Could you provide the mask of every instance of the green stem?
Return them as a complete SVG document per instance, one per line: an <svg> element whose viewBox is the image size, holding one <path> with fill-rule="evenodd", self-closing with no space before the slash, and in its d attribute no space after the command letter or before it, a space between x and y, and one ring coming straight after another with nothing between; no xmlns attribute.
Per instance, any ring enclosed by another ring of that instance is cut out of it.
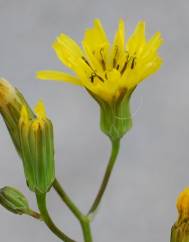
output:
<svg viewBox="0 0 189 242"><path fill-rule="evenodd" d="M41 214L32 210L30 210L27 212L27 216L28 215L36 219L41 220L42 220Z"/></svg>
<svg viewBox="0 0 189 242"><path fill-rule="evenodd" d="M60 184L57 179L54 180L53 186L56 191L62 200L67 206L75 216L78 220L81 226L83 234L84 240L86 242L92 242L92 238L90 226L90 222L87 216L84 215L77 207L71 199L64 190Z"/></svg>
<svg viewBox="0 0 189 242"><path fill-rule="evenodd" d="M58 228L56 226L52 220L48 212L46 205L46 194L36 194L37 201L40 212L43 219L46 224L51 231L58 237L63 241L68 242L77 242L70 238L65 234Z"/></svg>
<svg viewBox="0 0 189 242"><path fill-rule="evenodd" d="M86 221L82 223L81 224L83 233L84 241L87 242L92 242L93 241L91 232L90 223L89 219L86 219Z"/></svg>
<svg viewBox="0 0 189 242"><path fill-rule="evenodd" d="M61 198L68 207L79 221L83 219L83 215L82 213L73 202L71 199L63 189L61 185L58 181L56 178L53 184L53 186L56 191Z"/></svg>
<svg viewBox="0 0 189 242"><path fill-rule="evenodd" d="M112 149L110 158L106 169L104 177L101 184L100 188L94 201L88 213L88 217L93 218L95 213L97 209L98 208L103 196L109 181L114 165L119 152L120 144L120 139L116 140L112 140Z"/></svg>

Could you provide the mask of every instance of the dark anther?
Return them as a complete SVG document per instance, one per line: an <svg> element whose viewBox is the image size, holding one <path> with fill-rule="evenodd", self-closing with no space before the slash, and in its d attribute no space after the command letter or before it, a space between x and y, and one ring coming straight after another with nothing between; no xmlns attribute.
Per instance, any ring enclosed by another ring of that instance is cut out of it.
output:
<svg viewBox="0 0 189 242"><path fill-rule="evenodd" d="M84 56L80 57L83 59L85 63L89 66L92 71L94 71L94 70L88 61Z"/></svg>
<svg viewBox="0 0 189 242"><path fill-rule="evenodd" d="M127 57L126 55L126 60L123 67L121 71L120 70L121 75L124 73L127 67L127 65L129 61L130 60L128 51L126 51Z"/></svg>
<svg viewBox="0 0 189 242"><path fill-rule="evenodd" d="M131 67L131 69L135 69L134 68L136 64L136 58L135 56L132 60Z"/></svg>
<svg viewBox="0 0 189 242"><path fill-rule="evenodd" d="M90 77L91 82L94 83L94 79L95 77L99 78L103 83L104 81L104 79L95 72L93 72Z"/></svg>
<svg viewBox="0 0 189 242"><path fill-rule="evenodd" d="M94 74L93 72L90 77L91 82L94 83L94 79L96 76L95 72Z"/></svg>
<svg viewBox="0 0 189 242"><path fill-rule="evenodd" d="M96 74L97 77L103 82L104 82L104 79L100 76Z"/></svg>
<svg viewBox="0 0 189 242"><path fill-rule="evenodd" d="M90 66L90 64L87 59L83 56L81 57L88 66Z"/></svg>
<svg viewBox="0 0 189 242"><path fill-rule="evenodd" d="M101 63L104 71L106 69L106 65L104 60L103 51L105 49L101 48L100 51L101 59Z"/></svg>
<svg viewBox="0 0 189 242"><path fill-rule="evenodd" d="M115 68L116 64L116 59L118 52L118 46L116 44L115 49L115 53L113 61L113 68Z"/></svg>

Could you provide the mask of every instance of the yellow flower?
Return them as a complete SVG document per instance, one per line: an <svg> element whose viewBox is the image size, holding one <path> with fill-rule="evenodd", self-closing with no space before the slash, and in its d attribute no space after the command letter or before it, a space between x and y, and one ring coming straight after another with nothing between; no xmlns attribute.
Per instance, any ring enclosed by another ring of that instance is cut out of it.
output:
<svg viewBox="0 0 189 242"><path fill-rule="evenodd" d="M159 69L162 61L157 52L163 40L160 33L158 32L149 40L147 42L145 35L145 24L142 20L137 24L136 29L126 43L125 38L125 29L123 20L120 20L119 25L112 44L110 43L102 26L100 20L94 20L94 26L86 30L82 44L82 50L77 43L68 36L64 34L59 35L53 44L53 47L58 57L64 65L71 69L74 73L73 75L68 74L61 71L55 71L51 70L47 71L40 71L36 74L38 78L46 80L51 79L51 80L66 81L78 85L83 86L99 104L101 109L100 122L102 131L113 140L119 139L131 128L132 124L129 102L132 93L138 84L145 78Z"/></svg>
<svg viewBox="0 0 189 242"><path fill-rule="evenodd" d="M73 71L73 75L68 74L61 71L55 71L51 70L47 71L40 71L36 74L39 79L64 81L83 86L96 97L110 103L114 102L120 98L126 90L134 89L139 83L151 74L157 71L162 63L162 61L157 52L163 40L160 33L158 31L150 40L146 40L145 33L145 24L142 20L138 23L134 32L130 37L126 43L125 38L125 29L123 20L119 20L119 25L112 44L110 43L102 26L100 20L94 20L94 26L86 30L82 44L83 49L80 48L75 41L65 34L60 34L52 45L58 57L62 63Z"/></svg>

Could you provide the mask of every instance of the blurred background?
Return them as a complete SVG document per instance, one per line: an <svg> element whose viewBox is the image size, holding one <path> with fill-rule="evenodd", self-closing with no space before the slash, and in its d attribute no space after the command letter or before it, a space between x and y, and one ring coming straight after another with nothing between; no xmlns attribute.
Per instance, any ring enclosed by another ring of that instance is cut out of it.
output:
<svg viewBox="0 0 189 242"><path fill-rule="evenodd" d="M54 123L55 135L57 176L73 199L83 211L87 211L97 191L106 166L110 150L109 140L101 132L99 128L99 110L97 105L87 94L84 89L64 83L36 80L35 75L36 70L47 69L66 70L57 58L51 46L52 42L59 33L63 32L69 35L78 42L82 41L84 30L91 25L94 18L99 17L112 40L120 16L125 20L128 34L132 32L137 22L142 19L146 20L148 38L157 31L161 31L165 42L160 51L165 63L158 73L150 77L139 86L132 97L133 129L123 138L120 154L108 188L96 218L92 225L94 237L94 242L165 242L169 242L170 229L177 216L175 205L177 195L184 187L189 186L189 66L188 58L189 54L189 1L180 0L86 0L34 0L30 1L18 0L0 0L0 74L9 80L23 92L28 101L33 107L40 98L45 102L49 116ZM28 242L54 242L59 240L47 229L44 224L25 216L16 216L1 208L0 215L1 241ZM0 186L11 185L18 188L26 194L32 207L36 209L35 196L27 188L25 181L21 162L14 148L4 124L1 118L0 131ZM79 225L52 189L48 196L48 206L54 220L61 227L74 238L81 242L82 237Z"/></svg>

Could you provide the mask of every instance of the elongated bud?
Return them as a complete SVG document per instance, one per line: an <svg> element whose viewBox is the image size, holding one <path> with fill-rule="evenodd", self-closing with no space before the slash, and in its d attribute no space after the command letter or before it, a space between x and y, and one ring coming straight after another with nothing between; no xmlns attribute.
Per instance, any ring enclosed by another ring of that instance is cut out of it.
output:
<svg viewBox="0 0 189 242"><path fill-rule="evenodd" d="M19 123L19 134L21 145L21 152L25 174L26 179L29 187L32 191L39 193L44 193L48 192L55 178L54 152L53 127L51 121L47 118L44 106L41 100L37 105L35 109L36 114L36 118L30 119L27 109L24 105L22 108Z"/></svg>
<svg viewBox="0 0 189 242"><path fill-rule="evenodd" d="M178 215L179 213L178 219L174 225L172 226L171 233L171 242L189 242L189 188L185 188L180 194L178 197L177 201L177 205Z"/></svg>
<svg viewBox="0 0 189 242"><path fill-rule="evenodd" d="M29 106L20 92L9 83L9 82L2 78L0 78L0 112L3 118L11 136L14 144L18 153L20 154L20 142L19 138L18 125L20 116L20 112L23 105L25 106L27 110L30 117L34 117L34 115L31 110Z"/></svg>
<svg viewBox="0 0 189 242"><path fill-rule="evenodd" d="M122 89L117 95L111 103L109 103L95 96L94 94L90 93L99 104L100 106L100 123L101 129L111 140L115 140L120 139L131 129L132 125L132 119L130 111L130 101L131 95L134 90L135 89L131 90L127 91L128 90Z"/></svg>
<svg viewBox="0 0 189 242"><path fill-rule="evenodd" d="M30 210L28 202L24 195L21 192L14 188L10 187L5 187L1 189L0 190L0 204L8 210L16 214L29 214L30 212Z"/></svg>

